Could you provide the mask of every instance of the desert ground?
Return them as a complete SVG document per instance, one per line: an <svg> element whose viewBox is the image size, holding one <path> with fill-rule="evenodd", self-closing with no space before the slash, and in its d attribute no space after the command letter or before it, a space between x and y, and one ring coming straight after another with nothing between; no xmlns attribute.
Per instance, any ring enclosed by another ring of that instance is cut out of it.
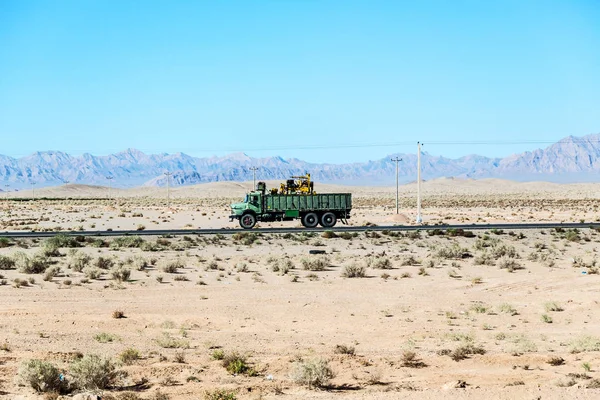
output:
<svg viewBox="0 0 600 400"><path fill-rule="evenodd" d="M594 229L498 230L407 232L371 231L354 234L328 233L260 234L251 231L234 235L188 236L66 237L59 231L225 228L239 227L228 220L229 204L240 200L253 184L226 182L170 189L168 208L166 188L119 189L71 185L35 190L36 200L16 201L28 191L3 193L0 201L0 399L54 399L84 393L100 394L106 399L400 399L600 399L600 278L597 251L600 233ZM422 184L424 223L561 222L599 221L599 184L518 183L498 180L439 179ZM400 187L400 214L395 213L395 187L349 187L318 185L318 192L353 192L352 225L415 225L416 184ZM3 239L1 231L56 231L58 236L48 239ZM300 227L295 221L260 225ZM309 254L309 250L322 250L324 254Z"/></svg>

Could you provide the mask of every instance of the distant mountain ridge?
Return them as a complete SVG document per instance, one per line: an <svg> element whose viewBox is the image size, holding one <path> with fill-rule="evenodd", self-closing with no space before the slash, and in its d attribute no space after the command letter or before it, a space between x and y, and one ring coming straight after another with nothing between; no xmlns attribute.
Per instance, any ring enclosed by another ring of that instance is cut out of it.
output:
<svg viewBox="0 0 600 400"><path fill-rule="evenodd" d="M88 153L76 157L60 151L37 152L25 157L16 158L0 155L0 189L9 184L11 190L29 187L33 181L37 187L60 185L65 182L108 186L107 176L113 177L110 184L117 187L150 186L166 186L166 171L171 172L170 185L177 186L219 181L247 181L253 178L251 167L258 166L257 180L283 179L309 171L316 181L334 183L364 185L386 185L395 182L395 163L390 162L391 157L399 156L404 160L399 164L401 182L414 181L416 176L417 154L392 154L378 160L361 163L336 164L310 163L295 158L285 159L278 157L253 158L243 153L236 153L221 157L193 157L183 153L167 154L147 154L135 149L128 149L122 152L105 156L95 156ZM424 179L443 177L482 178L494 177L520 181L543 180L555 182L581 182L600 181L600 133L581 137L570 136L548 147L503 158L491 158L475 155L470 155L455 159L423 153L422 159Z"/></svg>

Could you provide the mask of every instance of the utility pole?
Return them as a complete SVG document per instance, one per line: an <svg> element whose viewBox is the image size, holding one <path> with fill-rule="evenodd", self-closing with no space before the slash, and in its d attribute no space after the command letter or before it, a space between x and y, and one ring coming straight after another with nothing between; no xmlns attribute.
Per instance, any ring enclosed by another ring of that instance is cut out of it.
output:
<svg viewBox="0 0 600 400"><path fill-rule="evenodd" d="M71 181L65 180L63 182L65 187L66 189L66 187L70 182ZM68 195L66 191L65 194L65 199L68 198Z"/></svg>
<svg viewBox="0 0 600 400"><path fill-rule="evenodd" d="M398 157L391 159L392 162L396 162L396 214L399 214L399 162L403 160L402 159Z"/></svg>
<svg viewBox="0 0 600 400"><path fill-rule="evenodd" d="M173 174L170 172L165 172L164 174L166 175L167 179L167 209L171 208L170 207L170 176Z"/></svg>
<svg viewBox="0 0 600 400"><path fill-rule="evenodd" d="M418 223L422 223L421 208L421 145L423 145L419 142L417 142L418 147L417 162L417 213L416 222Z"/></svg>
<svg viewBox="0 0 600 400"><path fill-rule="evenodd" d="M249 169L253 171L253 190L256 190L256 171L260 168L252 166L254 167L250 167Z"/></svg>
<svg viewBox="0 0 600 400"><path fill-rule="evenodd" d="M35 202L35 194L34 185L37 183L33 181L29 182L31 183L32 193L32 198Z"/></svg>
<svg viewBox="0 0 600 400"><path fill-rule="evenodd" d="M106 178L108 181L108 197L109 203L110 205L111 195L111 181L115 178L112 176L106 176Z"/></svg>
<svg viewBox="0 0 600 400"><path fill-rule="evenodd" d="M4 185L5 189L5 197L7 210L9 208L8 197L8 193L9 189L8 189L10 185L8 184L6 184Z"/></svg>

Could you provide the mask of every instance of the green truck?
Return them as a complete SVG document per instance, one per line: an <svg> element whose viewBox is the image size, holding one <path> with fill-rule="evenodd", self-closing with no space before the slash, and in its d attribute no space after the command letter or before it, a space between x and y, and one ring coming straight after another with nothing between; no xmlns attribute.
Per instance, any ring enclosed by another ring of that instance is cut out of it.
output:
<svg viewBox="0 0 600 400"><path fill-rule="evenodd" d="M339 220L345 223L350 216L352 201L350 193L339 193L317 194L312 191L312 186L309 182L310 191L300 190L300 186L295 186L296 190L285 190L289 187L283 184L281 190L272 189L269 193L264 182L258 182L256 190L247 194L243 202L231 204L232 213L229 217L231 221L238 219L240 226L245 229L252 229L258 221L270 222L275 221L290 221L296 219L300 219L303 226L309 228L313 228L320 224L324 227L334 227Z"/></svg>

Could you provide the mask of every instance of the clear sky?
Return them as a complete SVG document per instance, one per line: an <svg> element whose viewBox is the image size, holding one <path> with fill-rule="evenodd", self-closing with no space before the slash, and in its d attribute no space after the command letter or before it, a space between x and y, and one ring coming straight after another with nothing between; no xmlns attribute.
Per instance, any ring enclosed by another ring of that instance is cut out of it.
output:
<svg viewBox="0 0 600 400"><path fill-rule="evenodd" d="M60 150L75 154L106 154L132 147L151 153L180 151L195 156L221 155L240 150L252 156L277 155L321 162L350 162L381 158L393 152L416 152L414 143L493 141L514 142L552 142L569 135L579 136L600 132L600 0L476 0L432 1L272 0L268 1L8 0L0 0L0 155L21 156L40 150ZM474 153L496 157L545 146L540 144L464 145L431 144L424 149L431 153L454 157Z"/></svg>

